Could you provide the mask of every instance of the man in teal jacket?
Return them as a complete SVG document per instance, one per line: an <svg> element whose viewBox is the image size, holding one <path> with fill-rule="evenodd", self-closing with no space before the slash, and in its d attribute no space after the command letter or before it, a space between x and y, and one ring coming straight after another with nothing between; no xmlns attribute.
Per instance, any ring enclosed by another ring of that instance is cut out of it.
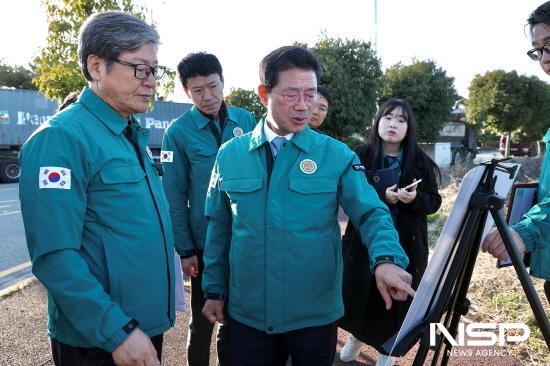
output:
<svg viewBox="0 0 550 366"><path fill-rule="evenodd" d="M183 58L178 66L178 73L185 92L195 105L175 121L167 130L164 137L161 158L165 172L163 183L170 205L170 212L173 224L176 250L181 257L183 273L191 277L191 307L192 313L188 337L187 363L191 366L208 366L213 325L203 317L201 311L205 301L202 286L203 255L206 233L206 220L204 216L204 204L210 176L218 150L221 144L236 136L240 136L254 129L255 121L251 113L240 108L226 106L223 100L223 78L222 67L215 55L204 53L192 53ZM217 347L219 365L231 365L228 325L224 324L219 329Z"/></svg>
<svg viewBox="0 0 550 366"><path fill-rule="evenodd" d="M511 227L510 231L518 248L521 253L531 253L530 267L531 275L545 280L544 288L549 304L550 302L550 151L550 128L544 137L546 146L539 184L537 199L538 203L530 209L521 221ZM528 20L533 48L527 54L533 61L538 61L541 67L546 73L550 75L550 1L538 7L530 16ZM482 247L483 251L487 251L500 260L510 258L498 231L493 230L484 241Z"/></svg>
<svg viewBox="0 0 550 366"><path fill-rule="evenodd" d="M149 131L140 127L132 115L146 111L156 84L164 72L157 62L158 34L152 27L132 15L120 12L104 12L91 16L80 30L79 55L82 71L88 82L76 102L54 116L32 135L21 150L20 198L26 236L34 274L48 290L48 331L52 344L53 361L57 365L158 365L161 356L163 333L174 325L173 262L173 241L168 206L157 171L146 145Z"/></svg>
<svg viewBox="0 0 550 366"><path fill-rule="evenodd" d="M223 309L226 298L230 317L233 355L236 365L278 365L290 355L294 365L331 365L336 343L336 322L344 313L341 295L342 260L341 253L341 235L337 217L340 204L353 222L359 228L373 259L370 265L376 276L378 286L389 308L393 297L402 300L415 292L409 287L411 276L403 270L408 264L408 259L402 250L387 207L379 200L374 189L367 184L358 157L345 145L325 135L315 133L307 126L317 97L316 91L319 75L319 65L316 57L304 48L290 46L277 49L265 57L260 66L261 85L257 88L261 101L267 108L267 114L251 133L231 140L220 148L212 175L206 202L206 214L208 221L203 288L208 299L202 312L212 322L224 320Z"/></svg>

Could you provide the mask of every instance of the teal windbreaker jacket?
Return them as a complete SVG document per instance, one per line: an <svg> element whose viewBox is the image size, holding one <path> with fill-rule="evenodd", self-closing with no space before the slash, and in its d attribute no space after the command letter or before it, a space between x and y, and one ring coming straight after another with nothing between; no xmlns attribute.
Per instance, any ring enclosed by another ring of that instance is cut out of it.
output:
<svg viewBox="0 0 550 366"><path fill-rule="evenodd" d="M550 149L550 128L544 137L544 141L546 144L546 149L539 182L539 186L537 198L538 203L530 209L523 219L523 220L512 226L518 233L524 242L526 247L526 252L531 252L530 267L530 272L532 276L548 280L550 280Z"/></svg>
<svg viewBox="0 0 550 366"><path fill-rule="evenodd" d="M173 226L176 251L181 255L187 255L198 249L203 251L206 234L206 220L204 216L204 203L210 176L219 147L216 138L209 127L209 119L194 106L173 122L165 132L161 154L161 160L164 168L163 185L170 204L170 210ZM222 144L234 137L252 131L256 123L252 114L241 108L227 106L227 116L221 140Z"/></svg>
<svg viewBox="0 0 550 366"><path fill-rule="evenodd" d="M325 325L339 319L344 313L341 290L342 274L341 233L337 217L340 204L360 232L371 253L371 270L375 265L375 260L395 263L405 269L409 260L401 247L388 209L379 199L375 191L364 179L364 170L357 156L345 144L307 128L294 136L278 154L269 180L266 165L266 150L269 146L265 139L262 119L252 132L222 145L217 157L206 200L206 213L208 224L204 261L203 288L207 296L211 294L228 296L228 314L235 320L268 333L279 333L307 327Z"/></svg>
<svg viewBox="0 0 550 366"><path fill-rule="evenodd" d="M48 294L49 336L60 342L79 347L99 347L111 352L129 336L123 328L132 318L139 322L139 328L150 336L161 334L174 324L173 239L167 201L156 169L146 147L149 131L140 127L137 134L137 146L143 161L142 167L133 146L122 133L129 122L117 113L90 89L84 88L78 101L53 117L36 131L23 146L20 154L21 174L19 187L22 213L33 272L46 288ZM133 119L132 124L138 129L138 122Z"/></svg>

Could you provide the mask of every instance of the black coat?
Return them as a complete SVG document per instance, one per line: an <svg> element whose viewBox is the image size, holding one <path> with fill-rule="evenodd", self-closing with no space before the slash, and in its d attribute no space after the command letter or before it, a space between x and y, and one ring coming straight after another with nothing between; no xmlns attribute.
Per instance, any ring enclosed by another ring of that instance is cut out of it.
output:
<svg viewBox="0 0 550 366"><path fill-rule="evenodd" d="M345 314L340 323L340 327L352 333L355 337L380 351L383 343L398 332L412 300L404 302L392 301L392 307L388 312L385 308L385 304L377 288L374 277L369 268L369 256L367 248L362 244L360 235L349 221L343 240L343 257L344 261L343 284L343 297L345 309ZM437 182L434 170L425 154L417 151L417 157L419 153L425 158L416 158L414 164L414 178L423 180L417 187L417 194L415 200L409 204L398 203L398 210L396 216L396 228L398 232L401 245L408 256L410 262L407 270L413 277L412 287L416 290L427 265L428 253L427 224L427 215L436 212L441 204L441 197L438 192ZM368 166L370 160L367 155L366 146L362 145L354 149L367 171L379 168ZM406 177L401 174L399 187L403 187L411 183L413 177ZM385 197L385 192L378 192L383 201ZM409 162L403 161L403 166Z"/></svg>

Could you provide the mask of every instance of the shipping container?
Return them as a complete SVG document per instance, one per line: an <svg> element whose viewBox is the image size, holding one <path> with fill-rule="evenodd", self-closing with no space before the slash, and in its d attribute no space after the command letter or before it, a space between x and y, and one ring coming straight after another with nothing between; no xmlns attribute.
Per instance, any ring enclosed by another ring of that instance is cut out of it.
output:
<svg viewBox="0 0 550 366"><path fill-rule="evenodd" d="M58 103L47 99L40 93L35 91L15 89L0 89L0 181L7 182L17 182L20 173L17 157L21 147L35 129L48 120L56 111ZM173 121L190 108L192 104L160 101L155 101L152 110L135 116L144 128L149 128L151 132L148 144L157 160L159 155L164 131Z"/></svg>

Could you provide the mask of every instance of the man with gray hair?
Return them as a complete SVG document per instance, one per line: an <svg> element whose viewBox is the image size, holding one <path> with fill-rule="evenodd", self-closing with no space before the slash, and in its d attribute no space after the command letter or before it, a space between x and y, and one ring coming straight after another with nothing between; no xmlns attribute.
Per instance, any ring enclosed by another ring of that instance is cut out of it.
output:
<svg viewBox="0 0 550 366"><path fill-rule="evenodd" d="M133 114L145 112L152 97L156 82L163 76L164 68L158 65L157 52L159 37L156 31L142 20L123 12L104 12L90 16L81 28L78 53L81 69L89 84L81 92L77 101L55 115L32 135L21 150L20 200L33 272L46 288L48 293L49 333L55 365L160 365L163 333L174 325L173 260L173 239L167 201L150 153L147 148L148 130L140 127Z"/></svg>

